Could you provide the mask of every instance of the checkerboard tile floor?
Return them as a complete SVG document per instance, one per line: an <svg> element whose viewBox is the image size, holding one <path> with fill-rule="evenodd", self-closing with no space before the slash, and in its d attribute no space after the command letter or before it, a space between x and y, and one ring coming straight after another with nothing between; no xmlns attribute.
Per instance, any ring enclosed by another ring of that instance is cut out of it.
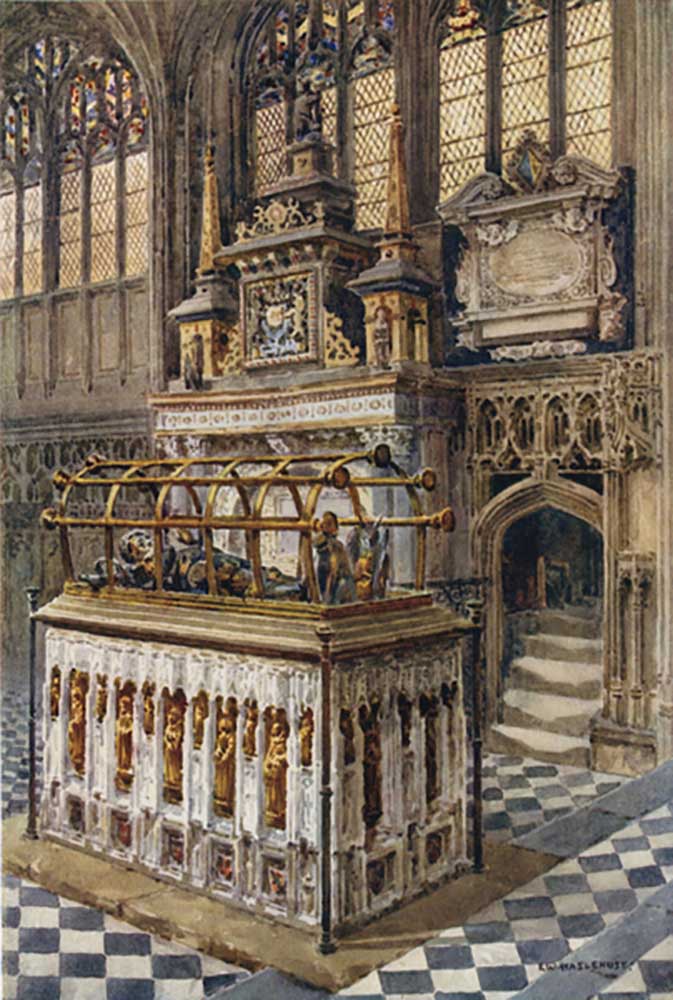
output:
<svg viewBox="0 0 673 1000"><path fill-rule="evenodd" d="M501 842L511 840L569 812L620 786L624 778L570 766L543 763L517 756L486 754L484 758L482 787L483 791L483 816L484 832L489 839Z"/></svg>
<svg viewBox="0 0 673 1000"><path fill-rule="evenodd" d="M393 1000L399 997L441 1000L509 1000L544 973L548 964L559 962L605 928L618 921L666 883L673 881L673 802L635 821L618 833L582 853L577 859L567 860L478 913L463 927L452 928L341 992L339 996ZM644 983L637 1000L655 999L659 983L669 983L673 974L673 949L664 961L665 948L661 945L627 972L635 984ZM662 993L671 1000L673 987L666 986ZM620 995L616 989L605 996L613 1000Z"/></svg>
<svg viewBox="0 0 673 1000"><path fill-rule="evenodd" d="M623 975L598 995L606 1000L670 1000L673 996L673 935L667 937L655 947L649 951Z"/></svg>
<svg viewBox="0 0 673 1000"><path fill-rule="evenodd" d="M27 692L7 690L2 691L2 717L1 721L2 751L0 758L0 765L2 772L2 813L4 817L28 811L28 699ZM40 732L40 720L38 715L36 727L36 746L38 789L43 747Z"/></svg>
<svg viewBox="0 0 673 1000"><path fill-rule="evenodd" d="M3 1000L159 1000L200 1000L247 977L249 973L237 967L199 954L179 945L142 932L101 912L55 895L26 880L3 875Z"/></svg>

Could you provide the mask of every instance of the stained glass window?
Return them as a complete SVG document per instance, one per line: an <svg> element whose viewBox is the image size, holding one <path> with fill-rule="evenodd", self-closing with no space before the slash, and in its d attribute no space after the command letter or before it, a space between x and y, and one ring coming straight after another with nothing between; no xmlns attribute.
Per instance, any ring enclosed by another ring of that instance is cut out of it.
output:
<svg viewBox="0 0 673 1000"><path fill-rule="evenodd" d="M3 178L0 173L0 300L14 297L16 240L16 196L11 178L8 178L6 183L2 183Z"/></svg>
<svg viewBox="0 0 673 1000"><path fill-rule="evenodd" d="M582 5L570 4L566 17L566 98L567 106L566 129L567 152L584 155L604 166L610 166L612 160L611 137L611 0L596 0Z"/></svg>
<svg viewBox="0 0 673 1000"><path fill-rule="evenodd" d="M512 150L525 129L533 129L540 141L547 143L549 136L548 45L548 21L544 16L526 21L503 32L502 41L502 144L503 158Z"/></svg>
<svg viewBox="0 0 673 1000"><path fill-rule="evenodd" d="M389 151L389 125L392 103L395 96L395 83L394 70L390 68L356 78L353 82L354 156L354 181L357 193L356 208L356 229L369 229L381 227L384 222L385 214Z"/></svg>
<svg viewBox="0 0 673 1000"><path fill-rule="evenodd" d="M325 141L335 146L337 143L337 91L335 85L324 89L321 93L321 108L323 137Z"/></svg>
<svg viewBox="0 0 673 1000"><path fill-rule="evenodd" d="M286 106L283 100L257 109L255 118L256 144L256 185L258 193L267 186L278 181L284 173L286 158L286 136L285 132Z"/></svg>
<svg viewBox="0 0 673 1000"><path fill-rule="evenodd" d="M117 271L116 254L116 162L112 160L107 162L94 165L92 169L91 186L91 279L94 283L115 277Z"/></svg>
<svg viewBox="0 0 673 1000"><path fill-rule="evenodd" d="M82 224L81 201L81 169L78 163L74 162L69 170L63 173L61 179L61 196L59 224L59 243L60 247L59 266L59 285L63 288L78 286L81 281Z"/></svg>
<svg viewBox="0 0 673 1000"><path fill-rule="evenodd" d="M148 198L147 183L148 161L147 152L143 151L127 158L125 165L126 219L126 274L130 276L143 273L147 269L148 259Z"/></svg>
<svg viewBox="0 0 673 1000"><path fill-rule="evenodd" d="M30 295L42 291L43 280L42 251L42 184L34 184L23 189L23 295Z"/></svg>
<svg viewBox="0 0 673 1000"><path fill-rule="evenodd" d="M485 153L486 107L486 37L482 31L474 37L455 45L449 38L440 51L440 198L447 198L483 169Z"/></svg>
<svg viewBox="0 0 673 1000"><path fill-rule="evenodd" d="M61 288L74 288L87 279L96 282L122 277L123 254L118 253L120 225L124 230L127 274L143 274L148 264L147 155L146 151L148 108L136 75L116 57L111 59L92 58L72 72L72 50L66 41L52 37L34 42L26 51L21 68L25 78L8 89L0 114L0 156L12 172L12 185L0 184L0 298L14 297L16 283L24 296L44 292L46 278ZM43 198L46 190L54 192L58 209L58 228L54 232L54 247L45 244L52 239L51 231L45 232ZM44 268L43 252L58 262L53 278ZM126 178L121 190L116 189L118 173ZM69 78L53 83L68 70ZM55 123L46 133L46 122ZM122 159L129 159L126 171Z"/></svg>

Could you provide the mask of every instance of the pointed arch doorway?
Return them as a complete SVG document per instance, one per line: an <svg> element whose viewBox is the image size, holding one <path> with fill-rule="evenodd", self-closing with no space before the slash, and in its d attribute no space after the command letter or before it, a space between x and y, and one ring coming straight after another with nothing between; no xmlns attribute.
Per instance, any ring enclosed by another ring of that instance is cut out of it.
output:
<svg viewBox="0 0 673 1000"><path fill-rule="evenodd" d="M500 492L483 507L474 522L471 539L473 564L477 576L487 579L484 649L486 668L486 743L496 750L511 750L512 727L500 726L504 708L515 720L520 709L524 719L532 699L529 693L516 698L511 689L504 704L509 661L512 657L512 622L534 633L551 620L568 638L552 645L532 636L528 646L548 656L552 663L536 664L533 657L516 661L518 674L528 668L538 672L538 678L529 676L525 686L539 689L537 697L543 715L554 716L554 709L571 703L553 702L553 675L566 673L576 678L580 695L592 697L598 707L604 676L601 604L605 563L602 541L603 521L603 498L591 489L565 478L539 479L530 477ZM552 745L567 746L563 737L546 740L542 736L534 742L540 751L529 755L557 760ZM585 749L568 745L568 763L589 764L588 739ZM560 677L559 696L573 693ZM581 674L582 657L591 662L591 671ZM577 663L577 669L561 667L566 660ZM572 614L579 618L575 629ZM544 743L551 745L547 757ZM563 731L552 723L552 730Z"/></svg>

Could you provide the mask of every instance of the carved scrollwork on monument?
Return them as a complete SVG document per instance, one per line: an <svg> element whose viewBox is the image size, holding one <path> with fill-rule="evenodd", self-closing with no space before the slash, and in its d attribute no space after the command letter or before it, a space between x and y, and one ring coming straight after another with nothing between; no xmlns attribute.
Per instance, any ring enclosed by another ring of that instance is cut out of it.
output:
<svg viewBox="0 0 673 1000"><path fill-rule="evenodd" d="M263 774L265 790L265 804L264 815L267 826L284 831L286 825L287 803L287 771L288 767L287 742L289 730L285 710L277 708L270 708L265 711L265 719L267 732L266 747L263 764Z"/></svg>
<svg viewBox="0 0 673 1000"><path fill-rule="evenodd" d="M591 370L585 369L563 379L558 377L530 380L495 380L472 385L468 390L469 425L472 430L472 458L475 465L482 465L494 471L532 470L542 462L550 463L560 470L592 470L623 469L656 460L658 432L661 421L661 394L658 356L651 354L603 358Z"/></svg>
<svg viewBox="0 0 673 1000"><path fill-rule="evenodd" d="M343 322L341 318L328 310L323 309L325 363L326 367L350 367L360 363L360 349L347 338L343 331Z"/></svg>
<svg viewBox="0 0 673 1000"><path fill-rule="evenodd" d="M233 818L235 805L236 767L236 743L238 710L235 698L230 697L223 706L222 699L218 699L217 718L217 728L214 753L214 810L217 815Z"/></svg>
<svg viewBox="0 0 673 1000"><path fill-rule="evenodd" d="M165 689L163 693L164 715L163 752L163 794L166 801L177 803L182 801L183 795L183 761L184 719L186 708L186 700L183 692L179 689L173 696Z"/></svg>
<svg viewBox="0 0 673 1000"><path fill-rule="evenodd" d="M89 688L89 677L87 673L73 670L70 675L70 688L68 734L68 751L71 764L77 774L83 776L85 769L86 715L86 698Z"/></svg>
<svg viewBox="0 0 673 1000"><path fill-rule="evenodd" d="M269 235L276 235L289 231L323 224L325 217L324 203L317 201L310 210L305 210L295 198L289 198L285 201L276 198L265 205L256 205L253 212L253 218L251 223L239 222L236 228L236 242L239 243Z"/></svg>

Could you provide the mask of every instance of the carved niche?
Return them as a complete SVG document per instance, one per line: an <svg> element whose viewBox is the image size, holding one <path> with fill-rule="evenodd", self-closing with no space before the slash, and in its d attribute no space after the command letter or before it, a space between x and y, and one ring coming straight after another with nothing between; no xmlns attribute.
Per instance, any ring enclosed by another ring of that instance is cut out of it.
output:
<svg viewBox="0 0 673 1000"><path fill-rule="evenodd" d="M532 131L525 132L505 167L507 181L494 174L485 173L469 181L460 192L438 207L443 222L459 227L465 240L456 275L456 297L463 307L452 319L459 333L458 345L473 350L489 349L494 360L517 360L530 357L556 357L585 353L589 339L621 344L625 336L624 297L617 288L626 275L619 275L611 234L605 220L606 210L622 193L622 178L618 171L606 170L580 156L564 156L553 162Z"/></svg>

